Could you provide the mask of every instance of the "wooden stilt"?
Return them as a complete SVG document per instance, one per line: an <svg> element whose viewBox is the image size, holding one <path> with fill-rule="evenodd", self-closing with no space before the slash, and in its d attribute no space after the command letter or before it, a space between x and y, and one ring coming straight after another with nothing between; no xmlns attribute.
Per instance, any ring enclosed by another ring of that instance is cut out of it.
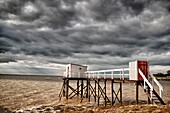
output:
<svg viewBox="0 0 170 113"><path fill-rule="evenodd" d="M139 95L139 91L138 86L139 84L137 80L136 82L136 103L137 105L139 101L138 97Z"/></svg>
<svg viewBox="0 0 170 113"><path fill-rule="evenodd" d="M147 88L148 92L147 92L149 96L150 94L150 89L148 85ZM148 104L151 104L151 101L148 95Z"/></svg>
<svg viewBox="0 0 170 113"><path fill-rule="evenodd" d="M120 82L120 102L122 106L122 82Z"/></svg>
<svg viewBox="0 0 170 113"><path fill-rule="evenodd" d="M83 80L81 80L81 98L83 98Z"/></svg>
<svg viewBox="0 0 170 113"><path fill-rule="evenodd" d="M88 98L89 90L89 82L87 78L86 83L86 87L87 85L86 92L86 98Z"/></svg>
<svg viewBox="0 0 170 113"><path fill-rule="evenodd" d="M94 91L95 94L95 96L94 99L96 103L97 92L96 91L96 84L97 84L95 79L95 88L94 86L95 93Z"/></svg>
<svg viewBox="0 0 170 113"><path fill-rule="evenodd" d="M105 107L107 102L106 101L106 97L107 93L106 92L106 78L104 81L104 90L105 96L104 94L105 98L104 96L105 105Z"/></svg>
<svg viewBox="0 0 170 113"><path fill-rule="evenodd" d="M113 106L114 102L114 96L113 89L114 91L114 87L113 83L114 85L114 80L112 80L111 83L111 99L112 97L111 101L112 101L111 103Z"/></svg>
<svg viewBox="0 0 170 113"><path fill-rule="evenodd" d="M63 81L63 95L65 98L65 87L66 89L65 85L66 87L65 78Z"/></svg>
<svg viewBox="0 0 170 113"><path fill-rule="evenodd" d="M68 100L69 87L69 79L67 79L66 82L66 99Z"/></svg>
<svg viewBox="0 0 170 113"><path fill-rule="evenodd" d="M79 96L79 80L77 80L77 96Z"/></svg>
<svg viewBox="0 0 170 113"><path fill-rule="evenodd" d="M98 107L100 103L100 97L99 94L100 96L100 91L99 86L100 88L99 84L100 80L98 78Z"/></svg>
<svg viewBox="0 0 170 113"><path fill-rule="evenodd" d="M90 84L91 86L90 81L89 79L87 80L88 84L88 100L90 103Z"/></svg>

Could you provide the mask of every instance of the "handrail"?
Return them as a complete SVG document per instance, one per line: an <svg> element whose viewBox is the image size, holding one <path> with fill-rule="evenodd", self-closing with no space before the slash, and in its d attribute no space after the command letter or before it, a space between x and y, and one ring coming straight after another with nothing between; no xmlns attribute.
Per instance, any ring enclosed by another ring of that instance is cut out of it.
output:
<svg viewBox="0 0 170 113"><path fill-rule="evenodd" d="M117 78L123 79L128 77L127 76L129 77L129 72L128 74L124 72L129 71L129 68L123 68L121 69L115 69L103 70L91 71L87 71L86 74L88 78L112 78L112 79L116 77L117 75ZM116 72L118 73L113 73Z"/></svg>
<svg viewBox="0 0 170 113"><path fill-rule="evenodd" d="M149 81L148 80L140 69L139 68L139 72L142 77L144 80L144 88L146 88L145 82L146 84L147 82L147 84L151 90L152 91L153 91L153 87Z"/></svg>
<svg viewBox="0 0 170 113"><path fill-rule="evenodd" d="M163 87L157 79L149 72L149 76L150 75L152 79L159 88L159 94L161 98L162 96ZM154 85L153 83L152 85Z"/></svg>

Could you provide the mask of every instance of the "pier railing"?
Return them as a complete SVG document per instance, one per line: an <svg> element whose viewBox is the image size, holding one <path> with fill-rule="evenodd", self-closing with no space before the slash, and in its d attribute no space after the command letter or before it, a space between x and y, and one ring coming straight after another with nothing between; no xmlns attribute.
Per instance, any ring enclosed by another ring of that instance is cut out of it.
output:
<svg viewBox="0 0 170 113"><path fill-rule="evenodd" d="M119 79L125 80L123 79L129 79L129 68L123 68L121 69L116 69L104 70L92 71L88 71L86 72L86 76L89 78L105 78L106 79L107 78L116 79L114 78Z"/></svg>
<svg viewBox="0 0 170 113"><path fill-rule="evenodd" d="M159 96L162 97L163 87L157 79L150 73L149 74L151 78L153 88L155 83L158 87L159 89Z"/></svg>
<svg viewBox="0 0 170 113"><path fill-rule="evenodd" d="M147 87L147 85L152 93L153 90L153 87L151 83L149 81L145 76L141 70L139 68L139 73L142 77L144 80L144 88L146 91ZM153 96L151 92L151 99L152 99L152 95Z"/></svg>
<svg viewBox="0 0 170 113"><path fill-rule="evenodd" d="M146 85L148 85L151 91L153 91L153 86L152 85L142 72L139 68L139 73L142 77L144 80L144 89L146 89Z"/></svg>

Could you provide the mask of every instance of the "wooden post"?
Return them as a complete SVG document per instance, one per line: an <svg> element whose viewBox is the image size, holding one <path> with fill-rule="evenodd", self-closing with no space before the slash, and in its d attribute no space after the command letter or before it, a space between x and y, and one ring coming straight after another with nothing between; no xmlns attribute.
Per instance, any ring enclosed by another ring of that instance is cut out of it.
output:
<svg viewBox="0 0 170 113"><path fill-rule="evenodd" d="M67 79L66 82L66 99L68 100L69 87L69 79Z"/></svg>
<svg viewBox="0 0 170 113"><path fill-rule="evenodd" d="M122 82L120 82L120 102L122 106Z"/></svg>
<svg viewBox="0 0 170 113"><path fill-rule="evenodd" d="M99 86L100 88L99 84L100 80L98 79L98 107L100 103L100 94L99 93L100 93L99 89L100 91Z"/></svg>
<svg viewBox="0 0 170 113"><path fill-rule="evenodd" d="M138 96L139 98L139 92L138 85L138 81L136 81L136 103L137 105L139 101Z"/></svg>
<svg viewBox="0 0 170 113"><path fill-rule="evenodd" d="M65 90L66 86L65 88L66 82L65 84L65 79L63 79L63 95L65 98Z"/></svg>
<svg viewBox="0 0 170 113"><path fill-rule="evenodd" d="M105 107L106 105L106 94L107 96L106 91L106 78L104 81L104 86L105 98L104 96L105 103Z"/></svg>
<svg viewBox="0 0 170 113"><path fill-rule="evenodd" d="M79 96L79 80L77 80L77 96Z"/></svg>
<svg viewBox="0 0 170 113"><path fill-rule="evenodd" d="M86 87L87 85L86 92L86 98L88 98L89 92L89 82L90 82L87 78L86 83Z"/></svg>
<svg viewBox="0 0 170 113"><path fill-rule="evenodd" d="M114 80L112 80L111 83L111 96L112 94L111 99L112 97L111 101L112 100L111 104L113 105L114 103L114 94L113 93L114 87L113 83L114 85Z"/></svg>
<svg viewBox="0 0 170 113"><path fill-rule="evenodd" d="M96 103L96 98L97 94L96 89L96 84L97 84L95 79L95 87L94 88L95 90L94 94L95 92L95 96L94 99Z"/></svg>
<svg viewBox="0 0 170 113"><path fill-rule="evenodd" d="M88 87L88 93L87 91L88 95L88 99L90 103L90 96L91 98L90 93L90 87L91 83L90 85L90 79L87 79L88 85L87 89Z"/></svg>
<svg viewBox="0 0 170 113"><path fill-rule="evenodd" d="M83 80L81 80L81 98L83 98Z"/></svg>
<svg viewBox="0 0 170 113"><path fill-rule="evenodd" d="M151 104L151 101L149 97L150 95L150 89L148 85L147 88L148 91L147 92L149 96L148 97L148 104Z"/></svg>

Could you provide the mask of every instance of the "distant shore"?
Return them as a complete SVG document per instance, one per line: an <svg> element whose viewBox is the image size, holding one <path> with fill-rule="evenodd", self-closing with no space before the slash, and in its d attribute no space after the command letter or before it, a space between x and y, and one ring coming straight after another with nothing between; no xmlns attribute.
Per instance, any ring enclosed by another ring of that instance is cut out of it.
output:
<svg viewBox="0 0 170 113"><path fill-rule="evenodd" d="M62 80L63 76L61 75L25 75L11 74L0 74L0 79L7 79L22 80L40 80L51 81ZM156 77L156 79L158 79L160 81L170 81L170 77Z"/></svg>
<svg viewBox="0 0 170 113"><path fill-rule="evenodd" d="M156 79L160 81L160 80L165 81L170 81L170 77L156 77Z"/></svg>
<svg viewBox="0 0 170 113"><path fill-rule="evenodd" d="M51 81L55 81L62 80L62 76L52 75L24 75L10 74L0 74L0 79L6 79L21 80L36 80L40 81L38 80L42 81L40 80Z"/></svg>

